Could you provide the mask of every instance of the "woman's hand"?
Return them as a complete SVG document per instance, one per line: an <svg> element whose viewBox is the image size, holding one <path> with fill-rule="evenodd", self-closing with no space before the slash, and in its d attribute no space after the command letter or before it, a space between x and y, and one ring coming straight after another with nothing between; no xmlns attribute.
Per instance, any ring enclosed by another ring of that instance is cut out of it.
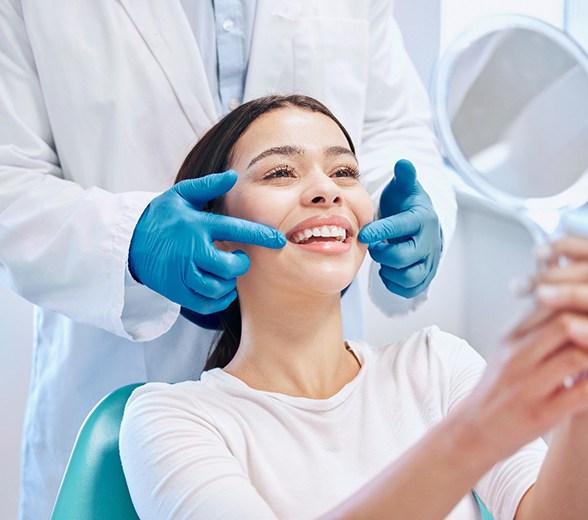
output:
<svg viewBox="0 0 588 520"><path fill-rule="evenodd" d="M533 278L531 286L537 302L536 308L507 335L491 358L486 372L480 383L464 404L470 420L491 450L506 456L525 443L549 430L565 418L581 412L584 416L588 414L588 302L588 239L566 238L552 244L548 253L541 256L546 268Z"/></svg>
<svg viewBox="0 0 588 520"><path fill-rule="evenodd" d="M568 416L588 409L588 381L579 381L575 384L568 383L588 369L588 316L566 312L559 312L542 321L530 330L514 331L506 337L491 359L482 380L463 404L468 412L468 421L474 428L481 443L488 447L489 457L497 460L511 454L523 445L540 436Z"/></svg>
<svg viewBox="0 0 588 520"><path fill-rule="evenodd" d="M530 293L534 295L537 305L537 310L517 327L519 333L529 330L534 326L559 312L569 312L577 314L588 314L588 238L566 237L542 248L538 256L545 267L529 281L528 285ZM576 335L580 335L586 338L588 331L584 330L576 330ZM588 376L588 372L576 378L577 381ZM570 386L572 380L568 379L565 386Z"/></svg>
<svg viewBox="0 0 588 520"><path fill-rule="evenodd" d="M534 293L537 299L538 304L550 310L571 310L575 312L581 312L588 313L588 239L567 237L550 244L541 254L541 258L548 267L536 275L533 280Z"/></svg>
<svg viewBox="0 0 588 520"><path fill-rule="evenodd" d="M557 393L571 401L578 400L576 414L576 402L570 408L572 413L568 415L553 428L549 443L549 450L536 483L521 501L516 516L517 520L546 518L575 519L585 518L588 507L585 482L588 471L588 371L577 372L575 367L570 366L570 373L565 376ZM537 303L537 310L514 331L517 335L529 334L531 330L555 319L559 316L568 316L565 321L571 341L567 349L582 349L588 341L588 328L585 323L588 312L588 239L568 237L557 241L541 252L540 258L545 266L528 284Z"/></svg>

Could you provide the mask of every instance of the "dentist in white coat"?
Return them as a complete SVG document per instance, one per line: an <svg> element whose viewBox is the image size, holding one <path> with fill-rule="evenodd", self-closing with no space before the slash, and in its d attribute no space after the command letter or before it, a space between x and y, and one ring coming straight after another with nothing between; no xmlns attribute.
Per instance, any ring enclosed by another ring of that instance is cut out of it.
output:
<svg viewBox="0 0 588 520"><path fill-rule="evenodd" d="M454 230L455 204L430 127L426 95L406 54L388 0L272 0L242 1L54 0L0 0L0 281L36 305L34 352L23 445L21 519L47 519L77 432L86 414L103 395L127 383L152 380L173 381L197 377L212 334L179 315L181 305L203 316L223 309L234 296L234 278L247 269L248 259L240 254L217 259L211 240L223 233L268 247L282 247L283 239L275 230L244 222L207 223L199 210L214 193L231 189L231 174L220 175L217 186L188 185L182 194L169 189L184 156L201 134L223 114L243 101L272 92L299 92L314 96L330 107L348 129L357 145L364 178L382 218L362 236L382 269L374 269L373 290L379 306L391 313L414 306L413 295L422 297L437 268L442 240L446 245ZM419 183L402 166L389 184L395 162L403 157L412 160L418 172ZM348 336L358 335L352 320L360 315L352 308L347 314ZM357 296L346 303L357 306Z"/></svg>

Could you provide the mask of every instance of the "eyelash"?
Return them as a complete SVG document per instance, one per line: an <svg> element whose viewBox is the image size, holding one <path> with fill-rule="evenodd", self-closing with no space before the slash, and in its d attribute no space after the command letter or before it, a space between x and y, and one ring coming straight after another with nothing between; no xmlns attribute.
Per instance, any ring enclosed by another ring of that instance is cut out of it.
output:
<svg viewBox="0 0 588 520"><path fill-rule="evenodd" d="M282 172L286 172L289 174L293 174L295 170L291 167L286 165L279 165L281 166L277 166L268 172L263 178L264 180L269 179L277 178L281 178L284 176L278 176L275 174Z"/></svg>
<svg viewBox="0 0 588 520"><path fill-rule="evenodd" d="M360 173L359 169L355 166L350 165L348 166L342 167L336 170L335 173L344 172L346 172L348 177L351 178L357 179L360 177Z"/></svg>
<svg viewBox="0 0 588 520"><path fill-rule="evenodd" d="M290 166L286 165L280 165L269 171L263 178L265 180L280 178L284 178L284 176L276 176L277 173L285 172L291 175L295 173L295 169ZM337 178L344 177L336 174L342 173L342 172L347 174L346 177L356 179L360 178L360 173L358 168L356 166L348 165L349 166L340 167L336 169L334 173Z"/></svg>

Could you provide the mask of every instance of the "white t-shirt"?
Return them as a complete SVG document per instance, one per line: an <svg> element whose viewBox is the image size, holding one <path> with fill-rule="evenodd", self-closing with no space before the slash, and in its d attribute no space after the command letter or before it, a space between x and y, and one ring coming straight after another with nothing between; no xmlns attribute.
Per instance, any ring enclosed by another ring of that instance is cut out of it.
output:
<svg viewBox="0 0 588 520"><path fill-rule="evenodd" d="M400 343L378 348L356 341L348 342L362 366L357 376L332 397L322 400L295 397L252 389L243 382L218 368L204 373L201 380L175 384L151 383L136 389L127 404L120 437L121 458L132 498L139 516L143 519L312 519L327 511L360 488L406 450L434 425L444 418L474 386L483 372L485 364L481 357L464 341L434 327L423 330ZM475 490L497 519L512 519L522 496L535 480L546 451L544 443L538 440L495 466L476 486ZM453 520L481 518L472 494L461 501L448 518Z"/></svg>

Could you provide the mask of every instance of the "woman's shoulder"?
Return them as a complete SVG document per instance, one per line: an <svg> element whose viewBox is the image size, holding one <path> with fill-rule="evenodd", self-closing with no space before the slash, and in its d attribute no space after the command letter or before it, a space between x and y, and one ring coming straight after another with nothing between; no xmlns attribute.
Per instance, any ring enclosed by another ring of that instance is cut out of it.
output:
<svg viewBox="0 0 588 520"><path fill-rule="evenodd" d="M393 342L379 346L372 345L365 341L354 341L353 343L363 349L367 349L375 355L389 355L392 353L405 350L414 350L422 353L429 350L445 352L459 350L466 348L472 349L465 340L451 333L441 330L437 325L432 325L413 332L409 336Z"/></svg>
<svg viewBox="0 0 588 520"><path fill-rule="evenodd" d="M401 404L429 414L432 403L438 403L438 412L437 419L446 415L451 408L473 389L485 370L485 361L465 340L434 326L422 329L399 341L379 347L369 347L369 380L382 392L384 388L389 388L389 394L393 396L402 395Z"/></svg>
<svg viewBox="0 0 588 520"><path fill-rule="evenodd" d="M183 381L178 383L155 382L148 382L136 388L130 396L127 402L127 406L137 401L146 400L166 400L170 401L177 400L182 400L188 396L199 392L203 386L201 381Z"/></svg>
<svg viewBox="0 0 588 520"><path fill-rule="evenodd" d="M373 346L363 342L359 342L361 349L366 349L370 356L375 358L375 365L386 366L394 365L423 366L438 366L453 367L457 363L484 365L483 359L464 339L443 330L436 326L429 326L415 332L403 339L392 343L380 346Z"/></svg>
<svg viewBox="0 0 588 520"><path fill-rule="evenodd" d="M208 417L206 402L214 399L210 394L215 391L211 389L202 381L183 381L177 383L149 382L135 389L127 401L123 421L136 420L140 417L144 418L165 416L169 418L174 416L178 417L188 415L192 417L200 416L204 418Z"/></svg>

